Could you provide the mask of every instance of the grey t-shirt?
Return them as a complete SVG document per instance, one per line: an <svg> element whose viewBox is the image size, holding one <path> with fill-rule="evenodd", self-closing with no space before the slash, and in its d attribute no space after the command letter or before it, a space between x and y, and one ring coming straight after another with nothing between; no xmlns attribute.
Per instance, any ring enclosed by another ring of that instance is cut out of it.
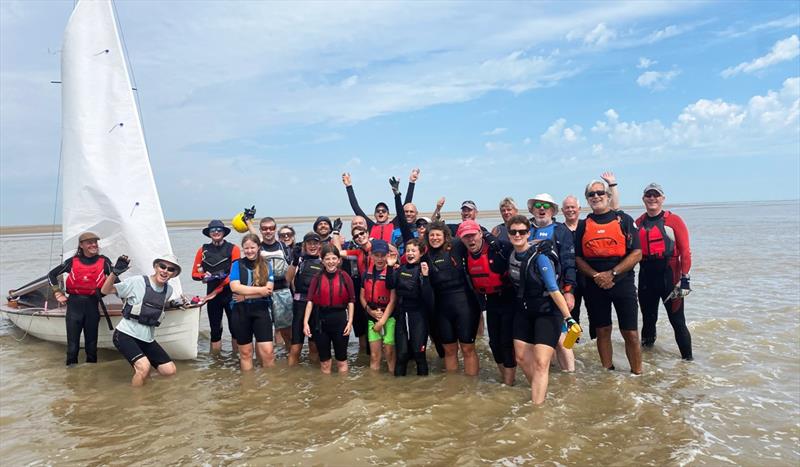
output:
<svg viewBox="0 0 800 467"><path fill-rule="evenodd" d="M144 299L146 288L143 276L135 276L127 279L115 285L118 297L133 305L140 304ZM155 339L155 327L144 325L135 320L122 318L116 327L117 330L125 334L145 342L153 342ZM160 293L164 290L163 287L159 287L148 277L151 286L155 291ZM171 285L167 284L167 298L172 295Z"/></svg>

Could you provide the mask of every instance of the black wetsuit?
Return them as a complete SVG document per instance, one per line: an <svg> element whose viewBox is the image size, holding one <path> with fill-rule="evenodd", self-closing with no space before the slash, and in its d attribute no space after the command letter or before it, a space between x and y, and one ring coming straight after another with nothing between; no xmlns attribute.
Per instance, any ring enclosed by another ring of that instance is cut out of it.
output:
<svg viewBox="0 0 800 467"><path fill-rule="evenodd" d="M480 318L480 308L476 297L468 284L463 264L465 248L462 242L457 239L452 242L449 250L430 247L424 258L430 265L430 281L435 293L435 310L431 335L433 339L435 331L441 344L451 344L457 342L471 344L475 342Z"/></svg>
<svg viewBox="0 0 800 467"><path fill-rule="evenodd" d="M428 338L428 324L429 316L434 304L434 294L428 277L423 276L420 271L420 263L413 264L403 264L395 270L391 278L392 283L390 287L395 290L398 298L398 304L392 315L396 319L395 338L397 357L395 369L395 376L405 376L407 372L407 364L412 359L416 362L418 375L427 375L429 371L426 356L426 349Z"/></svg>

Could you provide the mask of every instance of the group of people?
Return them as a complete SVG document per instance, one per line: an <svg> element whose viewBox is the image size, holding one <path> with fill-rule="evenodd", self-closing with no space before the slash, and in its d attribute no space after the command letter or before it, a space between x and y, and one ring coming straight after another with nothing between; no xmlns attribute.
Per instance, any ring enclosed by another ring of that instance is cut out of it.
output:
<svg viewBox="0 0 800 467"><path fill-rule="evenodd" d="M409 363L414 362L418 376L429 373L427 349L430 340L447 371L458 371L460 354L465 375L477 375L480 367L475 342L485 314L491 352L503 383L513 385L518 365L530 384L532 401L537 405L545 400L551 361L556 361L563 371L575 371L574 354L563 342L568 328L580 330L580 306L585 301L590 338L595 339L602 366L613 371L611 336L613 304L632 374L642 373L641 348L655 345L659 301L665 305L682 358L692 360L691 336L685 322L683 302L690 289L691 255L687 228L678 215L662 209L666 193L660 185L651 182L642 192L646 212L636 219L618 209L618 188L612 172L586 184L584 195L592 212L581 220L579 199L568 195L561 204L564 223L554 220L560 205L547 193L538 194L526 202L531 217L521 214L513 198L504 198L498 206L503 222L490 230L478 224L478 205L469 199L461 204L461 223L446 223L439 218L446 199L441 197L431 218L419 216L412 197L420 170L413 170L403 200L398 179L390 179L397 216L391 218L387 203L376 204L372 219L361 209L348 173L341 176L354 214L347 239L341 220L320 216L299 242L291 225L278 226L272 216L255 221L255 208L247 209L232 225L244 234L238 246L225 239L232 230L216 219L202 231L211 241L199 247L190 275L207 286L206 295L199 300L206 306L211 332L211 351L221 349L224 315L243 371L253 369L254 352L265 368L275 363L274 341L282 341L287 348L289 366L297 365L307 339L310 359L318 362L323 373L348 371L347 348L351 332L359 339L360 351L369 354L371 369L380 370L383 361L394 376L406 376ZM162 374L174 374L175 366L153 338L153 318L170 295L167 281L181 272L176 258L166 255L154 261L154 274L119 281L118 276L127 268L127 258L121 257L115 264L98 253L96 234L81 235L77 254L49 273L55 288L59 274L69 273L66 283L67 295L56 289L57 300L67 302L68 364L76 363L81 330L85 333L87 361L96 361L97 303L101 294L115 293L126 301L124 317L113 334L115 344L135 368L134 384L142 384L153 366ZM639 274L638 294L633 271L638 263ZM643 321L641 340L638 328L639 306ZM84 285L72 277L89 277Z"/></svg>

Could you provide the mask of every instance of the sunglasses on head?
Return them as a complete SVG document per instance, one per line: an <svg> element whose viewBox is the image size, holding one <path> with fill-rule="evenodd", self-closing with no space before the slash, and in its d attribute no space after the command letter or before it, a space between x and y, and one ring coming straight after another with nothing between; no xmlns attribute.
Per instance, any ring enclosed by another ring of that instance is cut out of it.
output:
<svg viewBox="0 0 800 467"><path fill-rule="evenodd" d="M533 207L537 209L543 208L544 209L549 209L554 206L550 203L546 202L534 202Z"/></svg>
<svg viewBox="0 0 800 467"><path fill-rule="evenodd" d="M508 232L509 236L526 236L530 233L528 229L508 229Z"/></svg>
<svg viewBox="0 0 800 467"><path fill-rule="evenodd" d="M590 198L596 196L601 197L605 195L606 195L606 191L602 190L598 191L591 191L586 194L587 198Z"/></svg>
<svg viewBox="0 0 800 467"><path fill-rule="evenodd" d="M661 196L661 194L656 191L649 191L645 193L644 196L648 198L657 198Z"/></svg>
<svg viewBox="0 0 800 467"><path fill-rule="evenodd" d="M177 271L177 268L164 263L159 262L158 264L157 262L157 267L162 270L164 270L168 272L173 273Z"/></svg>

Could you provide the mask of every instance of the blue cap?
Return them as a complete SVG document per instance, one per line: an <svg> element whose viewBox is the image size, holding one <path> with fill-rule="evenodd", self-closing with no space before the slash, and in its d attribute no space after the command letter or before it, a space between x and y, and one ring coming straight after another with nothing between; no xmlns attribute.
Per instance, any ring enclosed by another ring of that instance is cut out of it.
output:
<svg viewBox="0 0 800 467"><path fill-rule="evenodd" d="M371 245L371 253L378 253L389 254L389 246L387 242L383 240L378 239L376 240L372 240Z"/></svg>

